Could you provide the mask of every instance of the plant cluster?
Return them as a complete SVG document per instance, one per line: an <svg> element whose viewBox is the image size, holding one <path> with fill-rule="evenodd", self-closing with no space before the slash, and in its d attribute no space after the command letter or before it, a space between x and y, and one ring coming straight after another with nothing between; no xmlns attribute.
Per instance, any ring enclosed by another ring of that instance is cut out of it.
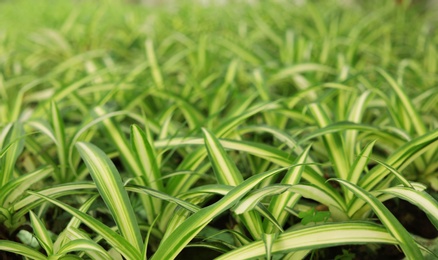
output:
<svg viewBox="0 0 438 260"><path fill-rule="evenodd" d="M20 1L0 1L0 258L7 259L20 255L29 259L181 259L195 247L201 259L327 259L327 248L341 247L335 259L354 259L358 254L348 246L359 245L375 260L384 245L391 245L408 259L434 258L438 252L435 243L411 233L384 203L406 201L422 210L434 230L438 229L438 137L438 37L434 10L395 1L366 1L342 5L337 1L262 1L249 5L244 3L195 5L189 2L153 7L114 1Z"/></svg>

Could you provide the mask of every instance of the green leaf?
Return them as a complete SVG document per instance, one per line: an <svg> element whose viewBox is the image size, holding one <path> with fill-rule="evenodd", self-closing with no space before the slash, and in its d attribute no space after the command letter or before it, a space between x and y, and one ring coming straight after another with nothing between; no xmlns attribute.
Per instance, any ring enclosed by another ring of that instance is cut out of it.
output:
<svg viewBox="0 0 438 260"><path fill-rule="evenodd" d="M52 255L54 251L53 248L53 242L50 237L50 235L45 226L37 216L31 211L30 210L30 215L31 225L33 229L35 236L38 240L38 241L41 246L46 252L48 256Z"/></svg>
<svg viewBox="0 0 438 260"><path fill-rule="evenodd" d="M142 194L146 194L157 198L166 201L174 203L183 208L191 212L196 212L200 209L199 207L188 202L177 198L172 196L170 196L165 193L137 185L128 185L127 187L126 185L126 190Z"/></svg>
<svg viewBox="0 0 438 260"><path fill-rule="evenodd" d="M146 184L151 188L160 191L164 190L163 186L160 172L159 167L157 163L157 159L155 149L153 145L155 143L150 138L150 136L146 135L144 131L140 129L137 125L131 125L131 145L133 149L133 153L137 158L142 169L143 176L146 181ZM159 208L155 210L159 211Z"/></svg>
<svg viewBox="0 0 438 260"><path fill-rule="evenodd" d="M437 142L438 138L438 130L434 130L422 136L416 138L406 143L391 154L385 162L388 165L401 171L411 162L416 158L426 151L426 148ZM389 170L382 165L377 165L368 173L360 179L359 186L369 191L374 189L390 172Z"/></svg>
<svg viewBox="0 0 438 260"><path fill-rule="evenodd" d="M239 201L239 202L233 209L233 211L237 214L242 214L245 212L252 210L256 207L258 203L266 197L281 194L286 191L290 188L290 185L271 185L254 191L247 195L246 197Z"/></svg>
<svg viewBox="0 0 438 260"><path fill-rule="evenodd" d="M368 192L361 188L345 180L337 179L333 179L341 184L350 190L357 196L362 199L369 204L372 209L379 219L388 230L393 237L397 240L401 248L405 254L407 258L412 259L421 259L423 258L419 248L416 244L412 237L408 232L393 215L377 198L373 196Z"/></svg>
<svg viewBox="0 0 438 260"><path fill-rule="evenodd" d="M93 251L99 254L107 259L111 259L111 258L107 251L106 251L99 245L93 241L92 240L84 239L76 239L67 243L57 252L56 256L62 256L71 252L76 251L82 252Z"/></svg>
<svg viewBox="0 0 438 260"><path fill-rule="evenodd" d="M207 129L203 129L205 143L211 164L214 170L217 179L219 184L229 185L232 186L236 186L243 182L243 178L237 167L233 162L228 156L217 138L211 133ZM253 237L257 239L261 238L262 230L262 222L260 216L254 212L242 212L243 215L241 217L243 222Z"/></svg>
<svg viewBox="0 0 438 260"><path fill-rule="evenodd" d="M289 215L284 209L287 207L293 207L298 201L300 197L292 194L291 192L287 192L275 197L270 201L269 209L272 213L273 217L277 219L277 220L280 225L284 225ZM308 154L310 150L310 146L308 146L294 162L295 165L301 165L301 166L290 168L284 177L282 178L281 183L286 185L293 185L299 183L303 172L305 167L305 163L308 157ZM265 222L265 233L272 233L272 225Z"/></svg>
<svg viewBox="0 0 438 260"><path fill-rule="evenodd" d="M402 120L410 124L409 127L413 127L418 135L423 135L427 133L426 127L422 119L419 114L416 110L411 100L407 94L406 94L404 89L386 72L382 69L378 68L377 71L389 84L391 88L395 91L401 103L402 107L408 115L407 120Z"/></svg>
<svg viewBox="0 0 438 260"><path fill-rule="evenodd" d="M190 242L192 238L204 228L212 219L231 207L253 188L264 179L280 172L285 169L277 169L268 172L262 173L252 176L236 187L216 203L207 207L205 207L198 211L188 218L171 233L166 239L162 241L158 249L153 256L152 259L174 259L182 249Z"/></svg>
<svg viewBox="0 0 438 260"><path fill-rule="evenodd" d="M50 174L53 173L53 167L49 166L24 175L23 175L12 181L8 182L5 186L1 188L0 193L0 204L6 207L11 206L16 199L22 196L27 189L34 184L45 178Z"/></svg>
<svg viewBox="0 0 438 260"><path fill-rule="evenodd" d="M350 168L350 164L347 156L345 152L343 141L341 137L338 133L333 133L329 134L325 134L322 138L324 142L325 147L332 163L336 174L339 178L346 179L348 178L348 171ZM322 128L327 126L331 124L331 120L319 104L313 103L308 106L318 124L319 127Z"/></svg>
<svg viewBox="0 0 438 260"><path fill-rule="evenodd" d="M25 133L22 124L18 122L16 122L4 128L0 136L5 136L5 139L0 140L0 148L5 149L5 153L0 159L0 187L2 187L8 182L12 179L13 172L15 167L16 161L24 148L24 141L23 137Z"/></svg>
<svg viewBox="0 0 438 260"><path fill-rule="evenodd" d="M0 251L4 251L13 253L27 257L37 260L43 260L47 259L47 257L36 250L30 247L21 244L16 242L4 240L0 240Z"/></svg>
<svg viewBox="0 0 438 260"><path fill-rule="evenodd" d="M158 191L164 191L164 187L162 182L161 175L157 161L155 149L153 146L153 140L148 136L136 125L131 125L131 140L132 154L136 158L139 168L142 170L140 175L144 181L145 186L149 187ZM152 203L154 212L157 213L161 211L162 201L153 199L149 201Z"/></svg>
<svg viewBox="0 0 438 260"><path fill-rule="evenodd" d="M53 100L51 103L51 120L56 140L57 150L59 161L60 166L59 175L54 175L58 182L62 182L67 180L67 168L68 170L67 159L66 138L64 124L63 119L55 102Z"/></svg>
<svg viewBox="0 0 438 260"><path fill-rule="evenodd" d="M95 247L89 250L86 248L82 251L80 255L84 253L88 255L93 259L110 259L112 258L106 250L102 248L97 242L99 241L91 240L90 237L85 232L78 229L74 227L68 227L59 235L57 240L62 240L62 246L55 251L57 256L62 255L62 252L69 251L70 246L66 246L69 242L77 240L84 240L93 245L88 245L88 247ZM58 250L62 248L62 250Z"/></svg>
<svg viewBox="0 0 438 260"><path fill-rule="evenodd" d="M420 191L413 189L409 187L392 187L379 191L381 192L391 194L395 196L405 200L417 206L429 216L429 218L434 225L437 230L438 228L438 202L430 195L424 191Z"/></svg>
<svg viewBox="0 0 438 260"><path fill-rule="evenodd" d="M299 212L298 217L301 218L301 224L306 225L311 222L317 223L318 222L325 222L329 219L330 215L330 212L326 211L316 211L315 208L312 208L307 211L303 211Z"/></svg>
<svg viewBox="0 0 438 260"><path fill-rule="evenodd" d="M105 153L95 146L89 143L79 142L75 145L87 166L99 192L112 215L122 235L139 251L141 251L143 244L136 217L127 193L124 187L120 176L117 170L111 160L109 160Z"/></svg>
<svg viewBox="0 0 438 260"><path fill-rule="evenodd" d="M72 215L77 218L81 221L91 229L101 236L113 247L119 252L127 259L140 259L141 253L130 242L107 226L106 226L94 218L68 205L56 200L38 193L29 191L28 192L33 195L42 198L48 201L61 208Z"/></svg>
<svg viewBox="0 0 438 260"><path fill-rule="evenodd" d="M374 243L397 244L397 241L382 227L373 223L367 222L344 222L340 223L327 223L309 227L302 228L297 230L292 230L279 234L272 246L272 254L279 253L286 253L311 249L309 250L342 245L348 245L370 243ZM263 241L255 241L215 258L219 260L230 259L251 259L263 257L266 255L265 246Z"/></svg>
<svg viewBox="0 0 438 260"><path fill-rule="evenodd" d="M232 186L236 186L242 182L243 182L243 178L237 167L233 162L227 155L224 149L220 143L214 135L207 130L203 128L204 138L205 143L209 156L210 161L212 166L214 170L215 175L219 184L229 185Z"/></svg>

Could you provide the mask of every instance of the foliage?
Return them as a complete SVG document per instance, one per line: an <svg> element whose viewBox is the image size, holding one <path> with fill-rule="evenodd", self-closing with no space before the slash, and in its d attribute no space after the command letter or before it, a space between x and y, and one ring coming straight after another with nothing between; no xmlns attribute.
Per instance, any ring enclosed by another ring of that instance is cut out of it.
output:
<svg viewBox="0 0 438 260"><path fill-rule="evenodd" d="M438 119L438 35L434 33L435 9L393 2L363 1L342 5L337 1L260 1L250 5L246 3L196 5L183 1L171 6L146 6L118 1L37 1L0 1L0 258L22 256L34 259L148 259L174 259L195 247L206 250L218 259L300 259L314 255L324 248L363 244L373 248L394 245L410 260L434 255L433 248L410 232L384 204L389 200L405 200L422 210L438 231ZM345 248L335 259L354 259L355 253Z"/></svg>

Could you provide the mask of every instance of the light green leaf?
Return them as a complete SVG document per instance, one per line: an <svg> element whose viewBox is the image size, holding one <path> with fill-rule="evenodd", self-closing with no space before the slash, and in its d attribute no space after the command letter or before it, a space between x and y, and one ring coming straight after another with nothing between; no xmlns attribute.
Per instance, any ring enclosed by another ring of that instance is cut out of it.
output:
<svg viewBox="0 0 438 260"><path fill-rule="evenodd" d="M13 253L27 257L37 260L43 260L47 259L47 257L36 250L30 247L21 244L16 242L4 240L0 240L0 251L4 251Z"/></svg>
<svg viewBox="0 0 438 260"><path fill-rule="evenodd" d="M68 170L67 159L66 138L64 124L63 119L55 102L53 100L51 103L51 121L54 132L53 130L56 139L57 151L59 160L59 164L60 169L59 170L60 174L58 175L54 174L57 181L62 182L67 180L67 168ZM54 171L57 172L59 171Z"/></svg>
<svg viewBox="0 0 438 260"><path fill-rule="evenodd" d="M276 218L280 225L284 225L289 215L284 209L287 207L293 207L295 203L299 200L300 196L296 196L289 192L287 192L273 198L270 203L269 208L274 218ZM281 183L286 185L293 185L299 183L300 180L305 167L305 163L308 157L308 154L310 150L310 146L308 146L294 162L295 165L301 165L301 166L290 168L284 177L282 178ZM271 233L273 228L271 224L265 222L265 233Z"/></svg>
<svg viewBox="0 0 438 260"><path fill-rule="evenodd" d="M325 134L322 138L324 142L325 147L332 163L336 174L339 178L346 179L348 178L348 171L350 168L350 164L347 156L345 153L344 145L343 141L341 137L338 133L332 133L330 134ZM327 126L331 124L331 120L319 104L313 103L308 106L318 124L319 127L322 128Z"/></svg>
<svg viewBox="0 0 438 260"><path fill-rule="evenodd" d="M430 195L424 191L415 190L409 187L392 187L379 191L381 192L391 194L395 196L408 201L413 204L417 206L429 216L429 218L434 225L437 230L438 228L438 202Z"/></svg>
<svg viewBox="0 0 438 260"><path fill-rule="evenodd" d="M23 175L12 181L8 182L5 186L1 188L0 193L0 204L6 207L11 206L16 199L22 196L27 189L34 184L47 177L51 173L53 173L53 167L49 166L24 175Z"/></svg>
<svg viewBox="0 0 438 260"><path fill-rule="evenodd" d="M162 241L158 249L151 259L172 259L191 241L193 237L203 229L213 218L231 207L253 188L264 179L280 172L285 169L277 169L271 171L255 175L249 178L229 192L228 194L214 204L204 208L198 211L188 218L180 225L166 239Z"/></svg>
<svg viewBox="0 0 438 260"><path fill-rule="evenodd" d="M393 237L397 240L401 248L405 254L407 258L412 259L421 259L423 258L420 250L418 246L415 242L412 237L408 232L393 215L377 198L373 196L368 192L361 188L345 180L337 179L332 179L340 183L353 192L357 196L367 202L373 210L379 219L388 230Z"/></svg>
<svg viewBox="0 0 438 260"><path fill-rule="evenodd" d="M290 185L272 185L259 189L258 189L252 192L243 199L239 201L239 202L233 209L233 211L237 214L242 214L245 212L252 210L256 207L258 203L266 197L281 194L286 191L290 188Z"/></svg>
<svg viewBox="0 0 438 260"><path fill-rule="evenodd" d="M111 160L109 160L105 153L95 146L89 143L79 142L75 145L87 166L99 192L112 215L122 235L139 251L141 251L143 244L136 217L127 193L124 187L120 176L117 170Z"/></svg>
<svg viewBox="0 0 438 260"><path fill-rule="evenodd" d="M141 253L130 242L107 226L106 226L94 218L70 206L59 201L35 192L27 191L33 195L42 198L48 201L61 208L72 215L77 218L81 221L91 229L101 236L113 247L125 257L128 259L140 259Z"/></svg>
<svg viewBox="0 0 438 260"><path fill-rule="evenodd" d="M106 251L99 245L95 242L91 240L85 239L76 239L67 243L58 251L56 255L58 256L62 256L71 252L76 251L85 252L89 251L93 251L99 254L107 259L111 259L111 258L107 251Z"/></svg>
<svg viewBox="0 0 438 260"><path fill-rule="evenodd" d="M50 237L50 235L45 226L39 218L31 211L30 210L30 215L31 225L33 229L35 236L38 240L38 241L41 246L46 252L47 255L52 255L54 251L53 248L53 242Z"/></svg>
<svg viewBox="0 0 438 260"><path fill-rule="evenodd" d="M0 187L2 187L11 180L14 170L16 161L24 148L24 141L23 137L25 133L22 124L18 122L14 122L10 127L5 127L2 131L7 131L0 134L6 136L4 140L0 140L0 142L3 141L1 148L5 149L5 153L0 159Z"/></svg>
<svg viewBox="0 0 438 260"><path fill-rule="evenodd" d="M229 158L224 149L217 138L211 133L207 130L203 128L204 137L205 143L211 164L214 170L217 179L219 184L229 185L232 186L236 186L243 182L243 178L233 161ZM260 216L254 212L242 212L243 215L241 217L243 222L253 237L257 239L261 238L262 230L262 222Z"/></svg>
<svg viewBox="0 0 438 260"><path fill-rule="evenodd" d="M397 244L397 241L382 227L373 223L367 222L344 222L340 223L327 223L295 230L291 230L280 234L276 239L272 245L272 254L293 252L303 250L312 249L316 249L334 246L370 243L382 243ZM251 259L260 257L264 257L266 253L265 246L263 241L256 241L240 247L218 257L217 260L234 259Z"/></svg>

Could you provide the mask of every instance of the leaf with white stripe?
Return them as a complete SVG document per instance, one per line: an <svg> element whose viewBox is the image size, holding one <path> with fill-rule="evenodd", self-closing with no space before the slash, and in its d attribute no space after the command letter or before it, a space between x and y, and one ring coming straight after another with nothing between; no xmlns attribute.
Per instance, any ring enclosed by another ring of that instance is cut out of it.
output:
<svg viewBox="0 0 438 260"><path fill-rule="evenodd" d="M334 168L335 172L338 177L343 179L347 179L348 175L348 171L350 167L348 159L345 153L342 137L339 133L327 133L322 137L326 149ZM326 127L331 124L331 120L319 104L313 103L309 105L309 109L314 117L320 128Z"/></svg>
<svg viewBox="0 0 438 260"><path fill-rule="evenodd" d="M66 181L67 175L67 149L66 138L64 124L62 116L55 102L52 99L51 106L51 120L52 126L54 131L53 132L56 139L57 150L60 167L59 174L55 174L55 178L60 182ZM59 173L56 170L55 173Z"/></svg>
<svg viewBox="0 0 438 260"><path fill-rule="evenodd" d="M272 254L294 252L302 250L309 250L335 246L346 245L372 243L397 244L397 240L392 237L383 226L368 222L344 222L340 223L327 223L295 230L291 230L280 234L278 236L272 244L271 251ZM265 257L266 252L264 242L262 241L256 241L237 248L216 258L217 260L240 259L253 259ZM418 260L423 258L414 258Z"/></svg>
<svg viewBox="0 0 438 260"><path fill-rule="evenodd" d="M392 235L398 242L405 255L409 259L423 259L420 249L406 229L402 225L394 216L378 199L368 192L361 188L345 180L339 179L333 179L341 184L350 190L357 196L365 201L372 209L379 219Z"/></svg>
<svg viewBox="0 0 438 260"><path fill-rule="evenodd" d="M2 187L8 182L12 179L16 161L24 148L24 141L25 141L23 137L25 133L22 125L19 121L5 127L0 135L1 137L5 136L5 139L0 140L1 144L2 152L3 156L0 157L0 187ZM5 149L5 153L3 153L3 149Z"/></svg>
<svg viewBox="0 0 438 260"><path fill-rule="evenodd" d="M252 210L256 207L258 203L266 197L276 195L282 194L282 193L287 191L290 187L290 185L272 185L259 189L258 189L252 192L243 199L234 207L233 211L237 214L242 214L245 212Z"/></svg>
<svg viewBox="0 0 438 260"><path fill-rule="evenodd" d="M46 256L34 249L30 247L13 241L1 240L0 241L0 251L10 252L13 253L36 260L46 260L48 256Z"/></svg>
<svg viewBox="0 0 438 260"><path fill-rule="evenodd" d="M293 207L295 203L299 200L300 196L296 196L290 192L287 192L273 198L270 203L269 208L272 214L277 220L280 225L284 225L289 217L289 213L284 210L287 207ZM281 184L285 184L292 185L299 183L303 172L305 167L304 163L306 162L310 148L309 145L300 155L294 162L295 165L302 165L296 167L290 168L281 181ZM268 233L272 232L273 230L272 222L265 222L265 232Z"/></svg>
<svg viewBox="0 0 438 260"><path fill-rule="evenodd" d="M66 204L59 201L35 192L27 191L31 194L37 197L39 197L61 208L75 217L79 219L82 223L86 225L91 229L104 238L106 242L119 252L127 259L141 259L141 252L134 247L131 242L127 241L126 239L110 228L94 218Z"/></svg>
<svg viewBox="0 0 438 260"><path fill-rule="evenodd" d="M102 247L92 240L84 239L76 239L67 243L59 250L55 256L63 256L71 252L78 251L83 252L87 252L92 251L92 252L100 254L100 257L105 257L105 259L111 259L111 256Z"/></svg>
<svg viewBox="0 0 438 260"><path fill-rule="evenodd" d="M41 246L49 256L53 254L53 242L50 237L50 235L44 224L42 222L31 210L29 213L30 215L31 225L36 238Z"/></svg>
<svg viewBox="0 0 438 260"><path fill-rule="evenodd" d="M116 168L110 159L106 155L106 154L97 147L89 143L77 142L76 146L90 173L102 198L110 211L112 216L122 235L139 251L141 251L143 246L142 239L135 214L128 195L124 187L120 176Z"/></svg>
<svg viewBox="0 0 438 260"><path fill-rule="evenodd" d="M437 230L438 228L438 204L437 200L427 193L423 191L416 190L408 187L392 187L379 191L381 192L391 194L395 196L405 200L417 206L429 216L429 218L434 225Z"/></svg>
<svg viewBox="0 0 438 260"><path fill-rule="evenodd" d="M236 186L243 182L243 178L236 165L229 157L217 138L211 133L207 129L203 129L205 143L211 164L214 170L214 172L219 184L223 184L232 186ZM254 212L243 212L241 217L242 221L253 237L257 239L261 238L262 230L262 222L260 216Z"/></svg>
<svg viewBox="0 0 438 260"><path fill-rule="evenodd" d="M249 178L229 192L221 199L212 205L203 208L192 215L188 218L171 233L166 239L162 241L152 258L153 259L174 259L181 251L212 219L233 206L237 202L253 188L266 178L274 175L284 170L283 168L255 175Z"/></svg>

